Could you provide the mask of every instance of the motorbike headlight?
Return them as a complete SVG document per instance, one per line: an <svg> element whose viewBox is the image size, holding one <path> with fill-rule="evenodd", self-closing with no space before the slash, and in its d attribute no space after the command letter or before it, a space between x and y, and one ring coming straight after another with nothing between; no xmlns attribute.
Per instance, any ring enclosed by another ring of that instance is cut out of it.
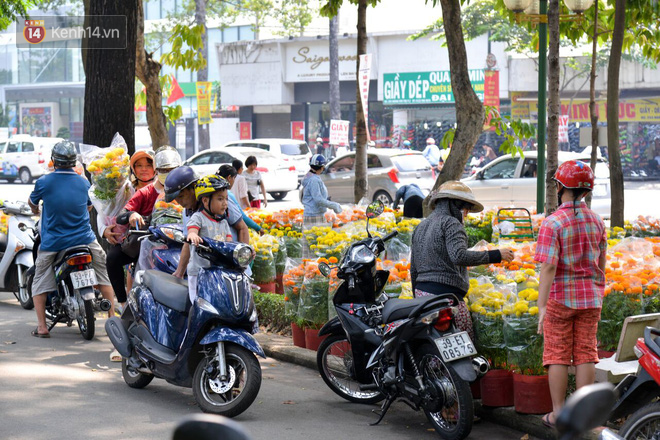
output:
<svg viewBox="0 0 660 440"><path fill-rule="evenodd" d="M374 261L375 257L374 253L365 245L357 246L352 248L351 252L349 256L349 259L354 262L364 264L368 264Z"/></svg>
<svg viewBox="0 0 660 440"><path fill-rule="evenodd" d="M234 249L233 254L233 258L236 264L245 269L251 263L253 259L252 252L252 247L245 245L241 245L243 246L238 246Z"/></svg>
<svg viewBox="0 0 660 440"><path fill-rule="evenodd" d="M179 242L185 242L185 237L183 233L183 232L178 229L174 228L161 228L162 233L170 239Z"/></svg>

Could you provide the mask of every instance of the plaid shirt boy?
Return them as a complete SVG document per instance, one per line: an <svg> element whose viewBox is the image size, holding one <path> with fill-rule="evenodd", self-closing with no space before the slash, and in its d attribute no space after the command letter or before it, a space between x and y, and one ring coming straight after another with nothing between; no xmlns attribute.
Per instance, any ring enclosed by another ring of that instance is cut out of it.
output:
<svg viewBox="0 0 660 440"><path fill-rule="evenodd" d="M535 258L538 262L556 265L557 269L550 293L550 299L574 309L601 308L605 282L605 275L598 265L599 257L607 251L607 237L603 220L582 202L575 202L568 202L563 204L552 214L544 220L539 231Z"/></svg>

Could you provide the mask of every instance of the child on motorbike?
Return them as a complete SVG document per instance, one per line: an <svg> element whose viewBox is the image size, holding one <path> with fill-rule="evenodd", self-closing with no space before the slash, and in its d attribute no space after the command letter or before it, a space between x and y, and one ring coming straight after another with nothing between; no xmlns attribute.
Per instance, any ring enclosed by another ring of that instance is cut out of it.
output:
<svg viewBox="0 0 660 440"><path fill-rule="evenodd" d="M108 316L114 316L113 292L105 266L105 253L97 241L90 224L89 215L91 204L88 194L90 183L73 170L76 165L77 153L75 145L68 141L61 141L53 147L51 155L55 171L38 179L28 201L34 214L39 215L39 203L43 201L43 210L41 220L41 242L35 265L35 273L32 288L33 299L38 322L37 328L32 331L32 336L49 339L50 335L46 322L46 308L47 294L57 290L52 266L59 252L74 246L86 245L92 253L92 267L95 272L101 293L111 304Z"/></svg>
<svg viewBox="0 0 660 440"><path fill-rule="evenodd" d="M194 303L197 289L197 276L201 268L210 267L210 262L196 253L194 248L203 242L203 237L219 241L231 241L231 232L227 221L228 209L228 192L230 185L225 179L215 175L209 175L198 180L195 186L195 197L201 204L201 209L193 214L187 224L187 239L192 245L190 261L187 268L190 301Z"/></svg>
<svg viewBox="0 0 660 440"><path fill-rule="evenodd" d="M544 346L543 363L548 369L550 391L554 410L543 417L543 423L549 427L554 427L556 418L565 402L568 377L568 366L576 365L576 388L591 384L595 381L595 364L598 360L596 337L604 293L607 239L604 221L581 201L594 188L594 174L589 166L579 161L572 160L561 164L556 171L554 178L561 204L558 209L544 220L539 231L535 260L541 263L538 303L539 333L544 335Z"/></svg>

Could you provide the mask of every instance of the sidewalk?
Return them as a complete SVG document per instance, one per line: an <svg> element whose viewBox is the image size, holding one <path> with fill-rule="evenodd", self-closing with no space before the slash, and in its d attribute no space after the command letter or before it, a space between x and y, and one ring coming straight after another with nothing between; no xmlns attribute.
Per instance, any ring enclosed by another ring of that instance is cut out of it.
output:
<svg viewBox="0 0 660 440"><path fill-rule="evenodd" d="M513 407L499 408L482 407L480 401L476 401L475 408L476 414L484 420L511 428L536 438L551 440L556 439L556 433L544 426L541 420L541 416L518 414ZM262 332L254 335L268 357L310 368L316 371L316 352L294 346L290 337L285 337L270 333ZM583 438L596 440L598 435L595 430Z"/></svg>

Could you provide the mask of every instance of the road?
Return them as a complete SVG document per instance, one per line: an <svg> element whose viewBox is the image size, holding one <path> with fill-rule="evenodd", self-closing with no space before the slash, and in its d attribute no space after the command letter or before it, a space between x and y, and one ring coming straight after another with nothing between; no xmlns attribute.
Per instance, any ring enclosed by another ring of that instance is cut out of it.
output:
<svg viewBox="0 0 660 440"><path fill-rule="evenodd" d="M650 215L660 219L660 204L656 203L649 203L650 200L658 200L660 197L660 182L625 182L625 200L624 215L625 219L631 220L635 219L638 215ZM33 185L11 184L1 183L5 181L0 181L0 200L26 200L33 189ZM294 208L301 208L298 191L293 191L288 193L284 200L278 201L270 200L267 209L273 211Z"/></svg>
<svg viewBox="0 0 660 440"><path fill-rule="evenodd" d="M174 426L184 416L200 412L193 399L191 390L176 387L158 379L142 390L131 389L123 383L120 364L109 362L110 344L103 327L105 319L97 319L95 339L84 342L75 325L69 328L62 324L54 328L50 339L40 339L29 336L36 323L34 312L23 310L10 292L0 292L0 413L2 417L0 436L3 440L41 440L47 438L74 440L169 439ZM376 407L355 404L344 401L329 390L315 371L270 359L261 360L263 383L256 401L247 411L235 419L246 427L255 440L332 440L353 438L368 439L438 439L422 413L413 411L403 404L396 403L379 426L369 426L377 417L370 411ZM519 439L522 433L482 421L475 425L470 439Z"/></svg>

